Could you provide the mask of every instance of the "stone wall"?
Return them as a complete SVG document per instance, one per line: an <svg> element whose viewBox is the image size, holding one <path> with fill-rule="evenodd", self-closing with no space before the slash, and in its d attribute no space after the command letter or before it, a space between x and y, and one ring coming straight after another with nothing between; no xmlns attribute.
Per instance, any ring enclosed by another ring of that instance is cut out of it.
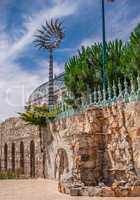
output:
<svg viewBox="0 0 140 200"><path fill-rule="evenodd" d="M133 196L131 190L136 194L134 188L140 185L139 179L140 175L140 102L124 103L119 101L119 103L103 108L95 106L92 106L86 109L86 111L80 114L51 122L46 127L41 130L41 136L38 127L27 125L21 120L17 118L13 118L6 121L0 125L1 149L1 158L2 162L1 167L5 169L4 147L6 143L8 147L8 168L12 168L11 163L11 148L12 143L15 143L16 161L16 169L21 168L21 158L20 148L21 142L23 142L25 151L24 156L25 164L24 169L26 177L31 177L31 148L30 150L31 141L34 141L35 145L35 177L42 177L43 174L46 178L58 180L60 191L73 194L85 194L92 195L107 196ZM140 196L140 190L138 189ZM77 189L75 193L75 188Z"/></svg>
<svg viewBox="0 0 140 200"><path fill-rule="evenodd" d="M96 108L92 108L92 109L78 116L73 117L65 119L58 120L55 122L49 124L47 132L52 135L52 141L46 145L47 153L47 163L46 163L48 171L48 177L54 178L61 179L63 175L69 172L76 176L76 179L80 179L87 185L96 185L98 180L102 177L102 167L103 167L101 163L103 158L103 153L104 149L101 122L103 120L101 110ZM69 165L64 166L66 161ZM65 152L64 155L60 152ZM61 164L61 160L65 160L62 162Z"/></svg>
<svg viewBox="0 0 140 200"><path fill-rule="evenodd" d="M47 159L46 168L48 171L48 177L51 178L57 178L60 184L60 191L65 191L69 187L79 184L79 187L86 186L99 186L103 184L109 187L114 187L111 189L111 193L120 190L128 190L138 184L139 186L140 166L140 155L139 151L140 145L140 104L139 102L133 102L128 104L122 103L114 104L113 106L109 106L105 108L93 107L89 108L83 113L79 115L64 119L58 120L55 122L49 124L47 132L52 136L51 142L47 144L46 148L47 154ZM68 167L65 168L63 160L67 157L68 159ZM63 150L67 156L63 156L58 153L59 149ZM55 177L56 171L58 175ZM115 195L119 196L119 192Z"/></svg>
<svg viewBox="0 0 140 200"><path fill-rule="evenodd" d="M123 171L122 172L128 169L128 168L132 168L138 177L139 176L140 176L140 126L140 102L131 102L133 103L126 104L122 103L103 109L103 115L105 120L104 123L103 127L103 131L105 135L105 139L106 153L108 154L108 158L104 160L108 160L107 167L110 171L114 169L120 169Z"/></svg>
<svg viewBox="0 0 140 200"><path fill-rule="evenodd" d="M40 148L40 140L38 127L25 124L25 122L18 118L11 118L0 124L0 150L1 170L4 171L11 170L14 172L18 173L23 177L39 177L43 176L42 159L42 154Z"/></svg>

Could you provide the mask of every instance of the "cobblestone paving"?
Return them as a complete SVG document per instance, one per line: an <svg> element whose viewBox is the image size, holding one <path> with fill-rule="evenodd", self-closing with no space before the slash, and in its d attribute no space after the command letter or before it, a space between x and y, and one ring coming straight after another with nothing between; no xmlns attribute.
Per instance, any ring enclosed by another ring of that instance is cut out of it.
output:
<svg viewBox="0 0 140 200"><path fill-rule="evenodd" d="M117 199L122 200L140 200L140 197L136 198L108 198L84 197L71 197L67 195L61 194L57 192L57 187L56 182L47 180L39 179L35 180L16 180L18 181L12 180L1 180L0 183L0 200L119 200Z"/></svg>

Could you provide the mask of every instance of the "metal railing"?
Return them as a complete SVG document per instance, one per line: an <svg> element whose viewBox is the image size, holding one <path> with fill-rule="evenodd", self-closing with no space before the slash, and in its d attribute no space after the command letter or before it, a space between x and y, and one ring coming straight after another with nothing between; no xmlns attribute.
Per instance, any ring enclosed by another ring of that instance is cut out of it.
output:
<svg viewBox="0 0 140 200"><path fill-rule="evenodd" d="M53 110L57 109L60 111L56 118L56 120L62 118L71 117L69 116L77 115L84 111L91 106L102 107L110 106L118 102L123 102L128 103L134 101L139 101L140 99L140 76L138 76L137 79L128 81L125 77L124 82L121 82L119 79L117 84L116 85L114 81L112 85L109 83L107 84L107 88L105 89L106 88L101 89L100 87L96 88L95 89L93 93L91 93L85 97L83 98L78 99L79 102L81 102L77 108L75 109L71 106L66 104L64 100L59 104L53 106L51 110ZM71 98L71 96L67 96L67 98Z"/></svg>

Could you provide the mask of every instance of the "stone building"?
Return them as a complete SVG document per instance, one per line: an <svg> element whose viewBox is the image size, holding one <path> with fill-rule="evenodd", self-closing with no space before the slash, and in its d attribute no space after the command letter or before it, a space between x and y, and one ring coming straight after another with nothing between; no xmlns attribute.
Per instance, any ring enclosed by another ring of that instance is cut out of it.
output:
<svg viewBox="0 0 140 200"><path fill-rule="evenodd" d="M17 118L11 118L0 124L0 167L1 171L7 171L9 170L16 173L19 173L21 177L25 178L33 177L31 178L38 177L43 177L43 168L42 162L43 164L43 158L40 147L40 140L38 127L25 124L21 119Z"/></svg>

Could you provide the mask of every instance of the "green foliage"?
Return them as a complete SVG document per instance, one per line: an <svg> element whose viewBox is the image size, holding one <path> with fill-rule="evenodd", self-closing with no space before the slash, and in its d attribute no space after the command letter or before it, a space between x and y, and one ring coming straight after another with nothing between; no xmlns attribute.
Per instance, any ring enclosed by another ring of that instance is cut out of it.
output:
<svg viewBox="0 0 140 200"><path fill-rule="evenodd" d="M5 171L1 171L0 174L0 179L16 179L17 177L16 173L15 173L10 170L6 171L5 173Z"/></svg>
<svg viewBox="0 0 140 200"><path fill-rule="evenodd" d="M139 74L140 74L140 23L139 23L131 34L128 48L127 53L127 73L129 77L134 78Z"/></svg>
<svg viewBox="0 0 140 200"><path fill-rule="evenodd" d="M101 81L102 57L102 44L100 43L96 43L90 47L84 48L86 47L82 47L78 52L78 55L71 58L65 66L65 84L69 91L71 91L74 96L74 98L77 98L81 96L85 96L91 92L93 92L94 88L97 88L98 85L101 85L102 79ZM127 46L120 40L115 40L117 41L110 42L106 44L107 46L107 63L106 67L108 78L111 83L118 78L118 77L122 79L125 68L125 61L124 57L126 53Z"/></svg>
<svg viewBox="0 0 140 200"><path fill-rule="evenodd" d="M80 98L76 98L76 99L66 97L64 100L66 104L70 106L74 109L78 109L81 104L81 99Z"/></svg>
<svg viewBox="0 0 140 200"><path fill-rule="evenodd" d="M102 43L96 43L90 47L83 47L79 50L77 55L69 59L65 66L65 84L67 88L73 95L73 99L75 99L82 96L86 96L88 93L93 92L94 88L97 88L98 85L102 85L101 75L102 67ZM106 44L107 51L107 55L106 72L108 80L112 85L114 80L117 84L119 78L123 83L124 79L124 75L126 77L129 83L129 79L134 79L135 83L136 78L140 72L140 22L131 34L129 42L125 43L120 40L111 41Z"/></svg>
<svg viewBox="0 0 140 200"><path fill-rule="evenodd" d="M100 81L99 71L96 65L93 66L89 63L92 62L97 62L99 61L98 58L94 61L93 56L91 55L95 54L98 56L99 56L96 51L95 52L93 47L93 49L82 47L81 52L79 49L78 54L78 56L73 56L65 66L65 75L64 80L65 78L65 84L68 89L69 90L73 93L74 97L86 96L87 94L87 93L91 92L96 85L99 84ZM100 46L96 44L95 45L96 49L97 47L97 51L99 51Z"/></svg>
<svg viewBox="0 0 140 200"><path fill-rule="evenodd" d="M42 126L46 126L47 119L48 120L52 120L56 117L59 112L59 110L58 109L54 109L51 111L49 111L48 106L44 105L40 106L35 106L35 105L30 107L30 111L29 109L28 111L23 113L19 113L20 117L29 124L37 125Z"/></svg>
<svg viewBox="0 0 140 200"><path fill-rule="evenodd" d="M127 44L125 44L120 40L114 40L116 41L108 42L107 47L107 74L109 82L112 84L114 80L117 84L118 81L118 77L122 82L124 79L125 69L127 68L126 61L127 48Z"/></svg>

